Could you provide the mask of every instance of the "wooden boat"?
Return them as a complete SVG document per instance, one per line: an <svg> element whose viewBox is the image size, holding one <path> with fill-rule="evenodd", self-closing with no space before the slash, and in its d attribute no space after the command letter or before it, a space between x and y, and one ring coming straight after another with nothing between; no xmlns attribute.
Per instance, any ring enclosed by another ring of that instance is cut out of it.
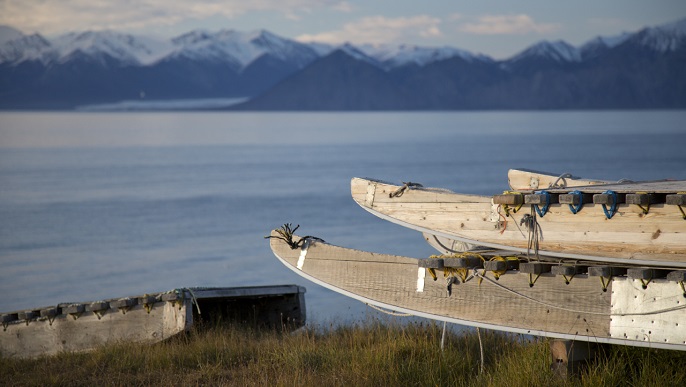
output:
<svg viewBox="0 0 686 387"><path fill-rule="evenodd" d="M460 194L448 190L421 187L411 184L397 185L369 179L353 178L351 182L351 196L361 207L379 217L415 230L472 244L500 249L574 259L680 268L686 267L686 216L683 211L686 204L686 181L663 181L652 183L629 183L586 186L570 193L570 189L551 189L543 193L528 192L494 197ZM565 203L571 197L582 201L583 206ZM542 197L547 197L548 202L542 203ZM571 207L578 208L574 214Z"/></svg>
<svg viewBox="0 0 686 387"><path fill-rule="evenodd" d="M122 341L148 343L158 342L187 331L202 322L235 322L284 329L293 329L303 326L305 322L305 288L294 285L279 285L275 286L220 288L184 288L162 293L93 302L65 303L53 306L0 314L3 326L0 336L0 357L34 357L54 354L65 351L87 351L108 343Z"/></svg>
<svg viewBox="0 0 686 387"><path fill-rule="evenodd" d="M458 260L440 259L419 259L361 251L331 245L320 240L292 238L300 243L287 243L277 231L272 231L270 245L277 258L290 269L309 280L337 292L374 306L408 314L465 325L518 333L582 341L686 350L686 300L682 286L686 271L670 272L665 279L654 279L644 288L645 269L638 270L633 276L611 276L619 273L619 268L597 267L596 273L613 277L594 276L590 268L569 277L561 274L581 267L559 265L559 270L549 270L537 262L521 263L516 271L506 259L487 261L482 268L464 267L462 271L454 270ZM502 271L490 271L494 266L486 263L506 265ZM431 277L431 271L438 274L435 282Z"/></svg>
<svg viewBox="0 0 686 387"><path fill-rule="evenodd" d="M510 169L507 173L507 180L511 189L517 191L522 190L526 191L542 189L578 187L582 186L591 185L610 184L615 182L609 180L589 179L583 179L568 173L556 174L558 173L543 172L519 168L521 169Z"/></svg>

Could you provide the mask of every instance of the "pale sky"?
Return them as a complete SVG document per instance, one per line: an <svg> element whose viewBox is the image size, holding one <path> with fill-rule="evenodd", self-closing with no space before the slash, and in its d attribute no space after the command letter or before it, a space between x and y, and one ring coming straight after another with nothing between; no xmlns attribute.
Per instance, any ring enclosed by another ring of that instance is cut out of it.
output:
<svg viewBox="0 0 686 387"><path fill-rule="evenodd" d="M535 0L520 1L508 0L359 0L147 0L0 0L0 25L8 25L27 33L38 32L47 36L76 31L109 29L129 33L171 37L196 29L215 31L222 29L246 31L265 29L281 36L306 42L315 41L336 44L347 42L355 44L372 43L404 43L425 46L450 46L489 55L497 59L504 59L541 40L564 40L574 45L579 45L597 36L613 36L625 32L634 32L644 27L664 24L686 18L686 0L577 0L569 1Z"/></svg>

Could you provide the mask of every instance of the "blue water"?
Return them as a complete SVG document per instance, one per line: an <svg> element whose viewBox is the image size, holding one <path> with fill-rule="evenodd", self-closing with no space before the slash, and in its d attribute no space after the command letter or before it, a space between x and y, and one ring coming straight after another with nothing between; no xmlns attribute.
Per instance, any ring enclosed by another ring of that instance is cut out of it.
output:
<svg viewBox="0 0 686 387"><path fill-rule="evenodd" d="M506 170L513 167L572 173L585 177L609 179L686 179L686 111L609 112L340 113L0 113L0 311L157 292L185 286L234 286L296 283L305 286L309 320L357 319L374 312L359 303L310 283L283 266L271 253L265 235L285 222L302 225L299 232L320 237L331 243L366 250L424 258L433 252L417 232L380 220L358 207L349 196L350 177L372 177L396 182L411 181L466 193L493 194L507 188Z"/></svg>

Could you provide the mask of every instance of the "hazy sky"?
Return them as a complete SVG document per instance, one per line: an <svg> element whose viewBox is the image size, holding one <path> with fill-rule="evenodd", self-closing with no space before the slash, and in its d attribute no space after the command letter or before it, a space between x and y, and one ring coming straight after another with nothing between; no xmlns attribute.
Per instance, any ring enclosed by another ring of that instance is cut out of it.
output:
<svg viewBox="0 0 686 387"><path fill-rule="evenodd" d="M686 0L576 0L570 1L536 0L519 1L509 0L366 0L362 1L318 0L13 0L0 0L0 24L9 25L28 33L39 32L48 36L70 31L108 29L170 37L195 29L217 30L227 28L245 31L265 29L279 35L304 41L318 41L330 43L403 43L431 46L447 45L490 55L498 59L508 57L540 40L564 40L576 46L597 36L613 36L625 31L636 31L643 27L663 24L686 18Z"/></svg>

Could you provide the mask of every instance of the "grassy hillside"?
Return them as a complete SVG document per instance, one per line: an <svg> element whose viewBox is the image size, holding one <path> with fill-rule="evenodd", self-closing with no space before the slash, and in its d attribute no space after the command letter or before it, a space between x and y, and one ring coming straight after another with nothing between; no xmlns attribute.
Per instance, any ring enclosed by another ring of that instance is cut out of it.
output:
<svg viewBox="0 0 686 387"><path fill-rule="evenodd" d="M589 367L581 374L565 381L559 380L550 369L549 343L543 339L528 340L520 336L481 332L485 357L484 373L480 373L479 341L476 332L448 333L443 352L440 347L442 329L441 325L421 323L404 325L368 322L338 327L309 327L292 334L254 331L236 327L219 327L198 331L152 346L123 343L104 347L90 353L68 354L29 360L0 358L0 385L195 385L280 386L384 385L517 386L583 385L592 386L665 386L686 385L686 352L635 348L616 346L610 347L602 359Z"/></svg>

